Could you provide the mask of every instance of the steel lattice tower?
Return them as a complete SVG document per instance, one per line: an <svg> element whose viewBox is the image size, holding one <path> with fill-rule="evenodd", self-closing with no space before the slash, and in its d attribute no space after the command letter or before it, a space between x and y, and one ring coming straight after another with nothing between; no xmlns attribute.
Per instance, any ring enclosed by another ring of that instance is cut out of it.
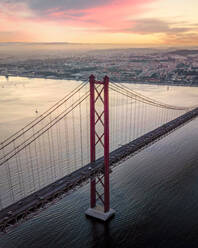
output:
<svg viewBox="0 0 198 248"><path fill-rule="evenodd" d="M91 164L95 163L96 155L96 148L98 144L101 144L104 152L104 165L103 172L95 177L91 178L90 183L90 208L86 211L86 215L100 219L104 221L108 220L116 212L112 209L110 209L110 199L109 176L109 79L106 75L102 81L96 81L94 76L92 74L89 79L90 85L90 154ZM103 107L100 112L98 106L98 101ZM104 192L100 193L97 186L100 186ZM97 200L100 200L101 205L96 205ZM97 129L99 124L102 128Z"/></svg>

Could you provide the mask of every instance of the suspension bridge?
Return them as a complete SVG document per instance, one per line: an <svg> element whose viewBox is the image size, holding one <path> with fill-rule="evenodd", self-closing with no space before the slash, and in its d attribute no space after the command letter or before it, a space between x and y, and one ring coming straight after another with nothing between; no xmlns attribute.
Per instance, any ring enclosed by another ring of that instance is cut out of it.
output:
<svg viewBox="0 0 198 248"><path fill-rule="evenodd" d="M85 183L90 179L90 208L86 211L86 215L105 220L114 215L114 210L110 208L110 198L109 175L111 168L129 157L183 125L198 116L198 108L194 106L189 107L175 106L163 103L136 92L123 84L109 82L109 78L105 77L102 81L97 81L92 74L88 82L82 83L63 98L42 114L0 144L0 231L5 231L7 227L15 225L37 210L44 207L55 199L61 198L69 191Z"/></svg>

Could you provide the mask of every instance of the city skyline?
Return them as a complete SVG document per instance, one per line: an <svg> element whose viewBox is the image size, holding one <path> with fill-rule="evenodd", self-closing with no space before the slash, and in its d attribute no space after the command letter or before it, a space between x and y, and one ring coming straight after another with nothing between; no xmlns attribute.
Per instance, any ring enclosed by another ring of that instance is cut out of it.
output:
<svg viewBox="0 0 198 248"><path fill-rule="evenodd" d="M157 45L162 46L166 45L181 46L195 46L198 42L198 19L196 11L198 8L198 2L195 0L183 1L185 0L169 0L165 1L161 0L122 0L124 1L110 0L91 1L85 0L74 1L66 0L59 1L53 0L36 1L30 0L0 0L0 42L60 42L83 43L100 43L142 45Z"/></svg>

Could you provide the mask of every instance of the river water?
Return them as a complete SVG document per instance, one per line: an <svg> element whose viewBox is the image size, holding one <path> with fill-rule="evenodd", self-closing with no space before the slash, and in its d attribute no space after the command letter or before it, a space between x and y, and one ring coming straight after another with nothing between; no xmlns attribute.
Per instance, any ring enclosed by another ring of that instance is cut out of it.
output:
<svg viewBox="0 0 198 248"><path fill-rule="evenodd" d="M84 186L70 194L33 218L13 229L7 234L0 236L0 248L35 248L98 247L198 247L198 233L197 229L198 221L198 151L197 147L198 143L198 119L195 119L156 143L142 151L115 168L111 174L111 207L116 210L116 216L109 222L104 224L93 220L87 219L84 214L89 205L89 185ZM147 95L165 100L167 99L173 104L191 105L196 104L198 93L198 88L154 86L134 85L134 88ZM12 120L6 120L12 126Z"/></svg>

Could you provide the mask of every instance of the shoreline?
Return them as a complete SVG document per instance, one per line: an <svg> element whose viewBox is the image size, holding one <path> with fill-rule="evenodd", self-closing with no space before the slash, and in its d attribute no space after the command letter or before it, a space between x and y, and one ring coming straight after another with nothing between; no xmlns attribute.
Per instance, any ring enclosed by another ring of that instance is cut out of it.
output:
<svg viewBox="0 0 198 248"><path fill-rule="evenodd" d="M131 82L127 81L122 82L113 80L113 83L118 83L135 84L149 85L162 86L173 86L190 87L198 87L198 81L197 84L188 84L176 82L171 83L163 82L157 82L139 81L135 81ZM47 77L35 75L36 76L28 75L6 75L0 74L0 77L4 77L8 79L9 81L9 77L18 77L30 79L42 79L59 80L77 81L87 81L88 83L89 79L87 78L88 79L78 78L69 78L57 77L53 76L51 77ZM111 82L111 78L110 76L110 80Z"/></svg>

